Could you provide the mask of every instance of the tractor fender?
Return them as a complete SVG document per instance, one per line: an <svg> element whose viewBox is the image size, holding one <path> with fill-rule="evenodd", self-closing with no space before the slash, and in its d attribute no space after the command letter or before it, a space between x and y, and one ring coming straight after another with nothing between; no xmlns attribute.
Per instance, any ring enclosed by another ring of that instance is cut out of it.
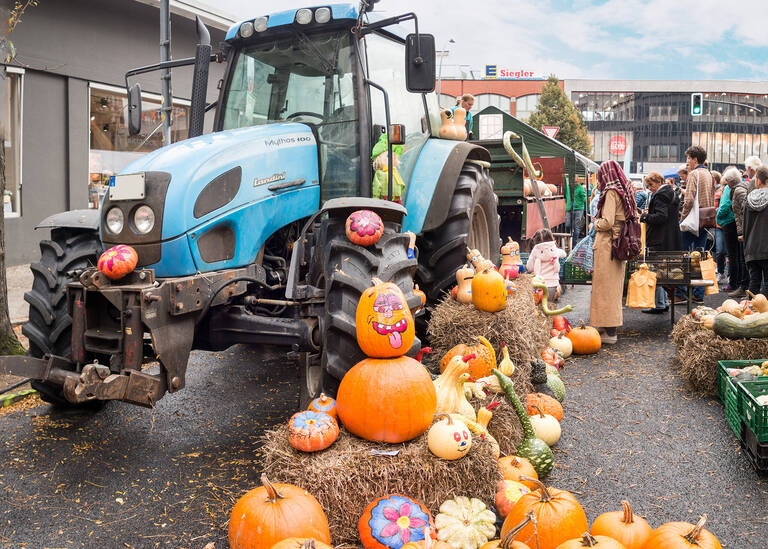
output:
<svg viewBox="0 0 768 549"><path fill-rule="evenodd" d="M442 225L447 217L451 201L461 169L467 160L491 161L490 154L485 148L471 143L432 138L428 140L421 150L412 174L408 187L405 205L408 213L404 223L403 230L411 231L417 234L434 229Z"/></svg>
<svg viewBox="0 0 768 549"><path fill-rule="evenodd" d="M99 229L100 215L100 210L96 209L78 209L54 214L41 221L35 228L36 229L77 228L96 231Z"/></svg>
<svg viewBox="0 0 768 549"><path fill-rule="evenodd" d="M308 294L308 287L299 285L299 279L301 267L305 260L307 240L306 235L321 215L327 212L330 217L345 217L357 210L366 209L374 211L381 217L384 222L392 222L401 224L407 212L405 207L400 204L385 200L361 197L343 197L327 200L321 209L311 216L304 226L301 233L292 250L286 292L286 299L301 299L314 296Z"/></svg>

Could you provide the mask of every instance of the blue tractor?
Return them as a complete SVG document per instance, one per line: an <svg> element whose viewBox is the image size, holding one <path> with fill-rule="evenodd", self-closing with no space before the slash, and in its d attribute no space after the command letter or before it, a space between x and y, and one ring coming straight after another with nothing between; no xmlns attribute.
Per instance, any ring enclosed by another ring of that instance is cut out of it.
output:
<svg viewBox="0 0 768 549"><path fill-rule="evenodd" d="M374 277L399 284L412 311L421 307L420 297L414 294L414 280L433 304L452 286L469 246L496 260L500 245L497 200L487 168L488 151L473 144L436 138L441 118L435 86L434 37L419 32L414 13L384 19L364 1L360 6L342 4L278 12L243 21L229 30L219 52L213 53L207 31L199 20L196 57L131 70L127 75L130 131L140 130L140 89L128 79L137 73L194 64L189 138L141 157L115 177L99 211L66 212L46 219L40 226L51 229L51 239L41 242L42 258L32 266L34 285L24 298L30 303L30 318L22 331L30 340L29 357L2 357L0 370L29 377L45 400L67 406L115 399L150 407L166 393L183 389L190 350L222 350L238 343L284 346L298 361L302 404L324 392L333 394L346 371L364 357L355 340L355 308L360 295ZM372 209L385 221L385 233L375 245L363 248L347 240L344 221L352 211ZM112 281L94 267L99 253L117 244L131 245L138 253L138 268L123 279ZM373 190L372 149L383 141L389 154L384 192ZM227 62L217 101L205 105L210 62ZM405 184L399 204L393 200L393 147L401 147L397 173ZM204 113L215 107L214 132L202 135ZM406 231L417 234L415 250ZM418 352L419 338L408 354ZM405 34L402 23L416 30Z"/></svg>

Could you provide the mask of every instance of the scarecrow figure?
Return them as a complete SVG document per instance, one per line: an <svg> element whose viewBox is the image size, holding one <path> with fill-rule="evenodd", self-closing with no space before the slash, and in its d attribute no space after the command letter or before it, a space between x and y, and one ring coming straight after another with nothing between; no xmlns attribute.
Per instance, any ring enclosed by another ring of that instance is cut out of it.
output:
<svg viewBox="0 0 768 549"><path fill-rule="evenodd" d="M372 198L387 199L388 185L388 142L386 134L382 134L373 148L371 156L374 173L372 184ZM393 172L393 187L391 200L402 205L402 195L405 185L397 169L403 149L403 145L394 145L392 162Z"/></svg>

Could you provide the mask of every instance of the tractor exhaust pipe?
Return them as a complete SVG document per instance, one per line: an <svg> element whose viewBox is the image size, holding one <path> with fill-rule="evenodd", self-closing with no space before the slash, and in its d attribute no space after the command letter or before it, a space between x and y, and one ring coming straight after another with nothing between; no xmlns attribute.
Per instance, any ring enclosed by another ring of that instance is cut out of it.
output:
<svg viewBox="0 0 768 549"><path fill-rule="evenodd" d="M191 99L190 116L188 137L190 138L202 135L204 127L204 121L206 106L206 100L210 59L212 50L210 43L210 35L208 30L199 17L196 17L196 25L197 41Z"/></svg>

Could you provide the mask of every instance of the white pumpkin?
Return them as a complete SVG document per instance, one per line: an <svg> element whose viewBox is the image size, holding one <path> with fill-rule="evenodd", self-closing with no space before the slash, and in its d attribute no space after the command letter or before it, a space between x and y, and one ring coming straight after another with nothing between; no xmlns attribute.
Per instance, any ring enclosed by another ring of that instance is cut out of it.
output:
<svg viewBox="0 0 768 549"><path fill-rule="evenodd" d="M469 428L462 421L453 418L447 414L439 414L440 419L429 429L427 442L429 450L435 455L440 458L448 460L454 460L459 459L467 455L472 444L472 437Z"/></svg>
<svg viewBox="0 0 768 549"><path fill-rule="evenodd" d="M496 531L495 523L496 515L486 507L485 503L476 498L469 498L465 496L459 496L454 499L445 501L440 507L440 512L435 518L435 522L438 532L438 540L443 541L451 545L456 549L477 549L495 535Z"/></svg>
<svg viewBox="0 0 768 549"><path fill-rule="evenodd" d="M564 358L568 358L572 354L573 350L572 341L566 337L565 338L562 333L556 336L551 338L548 343L548 346L556 350L560 351Z"/></svg>
<svg viewBox="0 0 768 549"><path fill-rule="evenodd" d="M541 439L550 447L557 443L561 436L561 428L560 423L554 416L547 414L543 414L540 409L538 415L535 414L528 417L535 432L537 438ZM534 408L538 410L538 406Z"/></svg>

